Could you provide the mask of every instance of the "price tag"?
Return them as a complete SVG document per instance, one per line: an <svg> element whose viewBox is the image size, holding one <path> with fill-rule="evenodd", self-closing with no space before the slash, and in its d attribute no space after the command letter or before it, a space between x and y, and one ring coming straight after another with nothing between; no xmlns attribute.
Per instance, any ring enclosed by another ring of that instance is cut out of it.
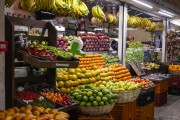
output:
<svg viewBox="0 0 180 120"><path fill-rule="evenodd" d="M118 52L116 51L112 51L112 53L116 54Z"/></svg>
<svg viewBox="0 0 180 120"><path fill-rule="evenodd" d="M64 64L56 63L56 67L69 67L69 64Z"/></svg>

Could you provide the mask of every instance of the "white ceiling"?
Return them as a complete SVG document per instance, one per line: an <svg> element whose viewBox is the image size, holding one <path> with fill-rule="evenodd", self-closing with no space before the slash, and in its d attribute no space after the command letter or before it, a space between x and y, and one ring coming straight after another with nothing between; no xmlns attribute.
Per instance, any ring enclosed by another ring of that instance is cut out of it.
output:
<svg viewBox="0 0 180 120"><path fill-rule="evenodd" d="M121 1L129 4L138 8L142 9L142 12L144 10L145 11L153 14L158 16L165 17L165 16L159 14L158 11L161 9L159 5L158 7L157 5L152 3L147 0L139 0L141 1L148 4L149 5L153 6L153 8L151 9L137 3L131 0L119 0ZM171 11L167 10L168 11L173 13L174 14L175 14L174 18L178 18L179 16Z"/></svg>

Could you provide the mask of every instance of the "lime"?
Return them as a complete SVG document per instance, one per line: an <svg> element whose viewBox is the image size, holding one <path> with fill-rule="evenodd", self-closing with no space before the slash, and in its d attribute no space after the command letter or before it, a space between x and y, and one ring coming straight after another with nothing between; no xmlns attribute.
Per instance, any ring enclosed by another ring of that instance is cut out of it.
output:
<svg viewBox="0 0 180 120"><path fill-rule="evenodd" d="M91 102L87 102L86 105L87 107L91 107Z"/></svg>
<svg viewBox="0 0 180 120"><path fill-rule="evenodd" d="M102 97L102 101L105 102L109 101L108 100L107 97Z"/></svg>
<svg viewBox="0 0 180 120"><path fill-rule="evenodd" d="M103 96L103 93L102 92L98 92L98 94L97 95L101 97Z"/></svg>
<svg viewBox="0 0 180 120"><path fill-rule="evenodd" d="M98 102L97 101L93 101L92 104L92 106L98 106Z"/></svg>
<svg viewBox="0 0 180 120"><path fill-rule="evenodd" d="M91 91L95 94L97 94L99 92L96 90Z"/></svg>
<svg viewBox="0 0 180 120"><path fill-rule="evenodd" d="M88 92L84 91L83 90L82 95L87 95L87 93Z"/></svg>
<svg viewBox="0 0 180 120"><path fill-rule="evenodd" d="M90 102L93 102L94 101L94 97L92 96L90 96L89 99Z"/></svg>
<svg viewBox="0 0 180 120"><path fill-rule="evenodd" d="M98 96L94 99L99 102L101 101L101 97Z"/></svg>
<svg viewBox="0 0 180 120"><path fill-rule="evenodd" d="M110 104L114 103L114 101L115 100L111 99L109 101Z"/></svg>
<svg viewBox="0 0 180 120"><path fill-rule="evenodd" d="M117 94L113 94L113 98L116 99L120 96Z"/></svg>
<svg viewBox="0 0 180 120"><path fill-rule="evenodd" d="M86 104L86 102L82 101L80 104L80 106L84 107Z"/></svg>
<svg viewBox="0 0 180 120"><path fill-rule="evenodd" d="M109 94L105 95L105 98L106 96L108 100L112 99L112 96Z"/></svg>
<svg viewBox="0 0 180 120"><path fill-rule="evenodd" d="M90 91L88 93L87 91L87 96L92 96L93 93Z"/></svg>
<svg viewBox="0 0 180 120"><path fill-rule="evenodd" d="M102 91L103 95L109 94L110 92L110 91L103 89Z"/></svg>
<svg viewBox="0 0 180 120"><path fill-rule="evenodd" d="M77 98L75 97L79 95L76 91L74 94L73 92L73 97Z"/></svg>
<svg viewBox="0 0 180 120"><path fill-rule="evenodd" d="M76 99L79 101L83 100L82 99L82 95L78 95L77 97L76 95Z"/></svg>
<svg viewBox="0 0 180 120"><path fill-rule="evenodd" d="M87 96L83 96L83 101L86 102L88 101L88 97Z"/></svg>
<svg viewBox="0 0 180 120"><path fill-rule="evenodd" d="M101 100L99 103L99 106L103 106L104 104L103 100L102 102Z"/></svg>

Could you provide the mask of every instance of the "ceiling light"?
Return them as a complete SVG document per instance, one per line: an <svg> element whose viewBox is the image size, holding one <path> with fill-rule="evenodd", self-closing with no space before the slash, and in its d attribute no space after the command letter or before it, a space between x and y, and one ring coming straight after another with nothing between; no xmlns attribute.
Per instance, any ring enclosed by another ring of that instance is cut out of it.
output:
<svg viewBox="0 0 180 120"><path fill-rule="evenodd" d="M138 0L131 0L137 3L147 7L151 9L154 8L152 6Z"/></svg>
<svg viewBox="0 0 180 120"><path fill-rule="evenodd" d="M158 13L162 15L164 15L168 17L173 17L173 16L164 12L160 11Z"/></svg>
<svg viewBox="0 0 180 120"><path fill-rule="evenodd" d="M175 19L177 20L171 20L170 22L175 25L180 26L180 19Z"/></svg>
<svg viewBox="0 0 180 120"><path fill-rule="evenodd" d="M174 14L168 11L161 9L160 11L168 14L174 16Z"/></svg>

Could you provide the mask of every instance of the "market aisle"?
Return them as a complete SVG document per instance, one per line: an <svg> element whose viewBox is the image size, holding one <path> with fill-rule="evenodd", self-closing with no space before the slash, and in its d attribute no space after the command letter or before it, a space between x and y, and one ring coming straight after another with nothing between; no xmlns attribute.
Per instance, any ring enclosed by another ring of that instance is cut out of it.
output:
<svg viewBox="0 0 180 120"><path fill-rule="evenodd" d="M167 104L161 107L156 107L155 110L155 119L153 120L180 120L180 96L168 95L168 100Z"/></svg>

